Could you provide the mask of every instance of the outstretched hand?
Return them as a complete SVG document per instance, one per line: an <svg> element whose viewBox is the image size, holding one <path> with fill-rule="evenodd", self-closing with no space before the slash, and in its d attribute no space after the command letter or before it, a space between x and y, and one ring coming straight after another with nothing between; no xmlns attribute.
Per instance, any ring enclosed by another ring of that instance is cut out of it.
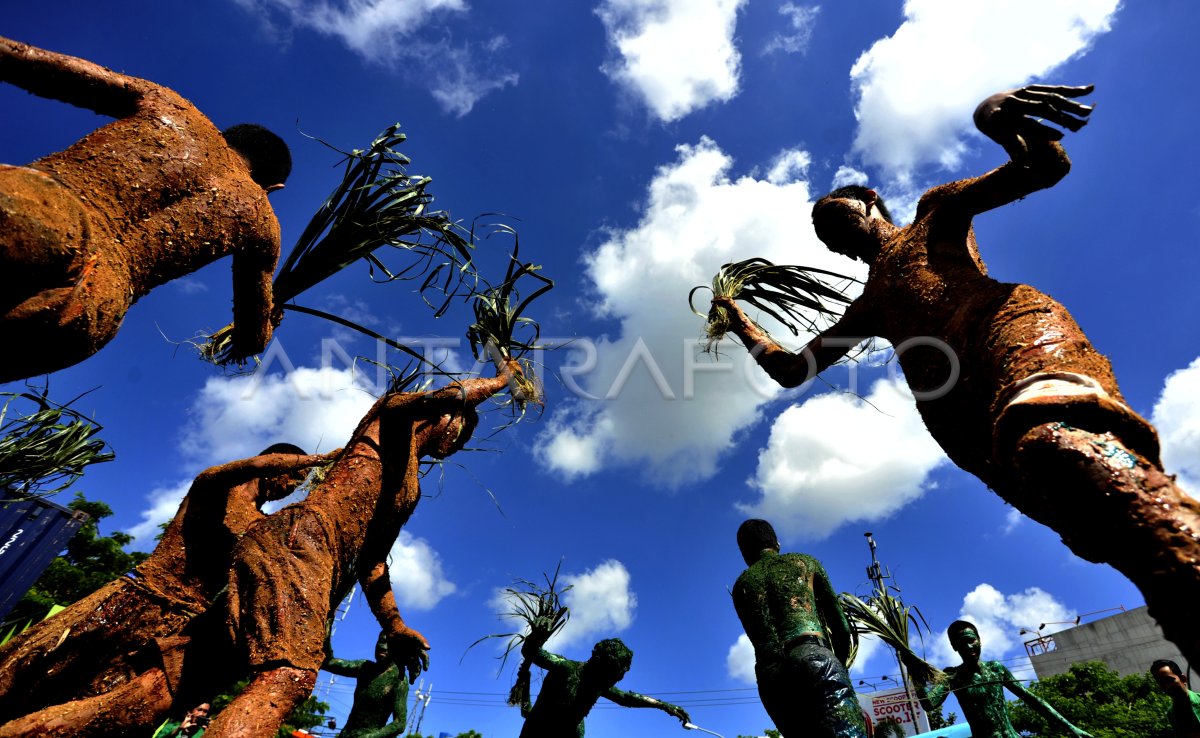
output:
<svg viewBox="0 0 1200 738"><path fill-rule="evenodd" d="M1063 132L1048 125L1043 120L1074 132L1080 130L1087 122L1093 108L1071 99L1089 94L1094 90L1092 85L1078 87L1035 84L995 94L985 99L975 110L974 121L978 130L1002 146L1014 162L1021 163L1028 157L1030 145L1039 142L1056 141L1062 138Z"/></svg>
<svg viewBox="0 0 1200 738"><path fill-rule="evenodd" d="M419 632L406 627L402 630L390 633L387 637L389 657L403 672L407 671L409 684L414 683L418 675L429 667L429 660L428 651L430 647L426 639Z"/></svg>
<svg viewBox="0 0 1200 738"><path fill-rule="evenodd" d="M686 725L691 722L689 714L683 708L673 705L671 705L666 708L667 713L680 720L682 724Z"/></svg>

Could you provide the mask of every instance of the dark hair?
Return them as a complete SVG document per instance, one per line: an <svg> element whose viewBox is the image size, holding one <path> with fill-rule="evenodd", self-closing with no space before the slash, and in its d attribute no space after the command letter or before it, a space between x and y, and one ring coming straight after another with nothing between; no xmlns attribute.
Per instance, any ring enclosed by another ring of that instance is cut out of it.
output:
<svg viewBox="0 0 1200 738"><path fill-rule="evenodd" d="M1153 673L1164 667L1168 668L1172 673L1181 678L1184 676L1180 666L1172 660L1166 659L1157 659L1151 665L1149 671Z"/></svg>
<svg viewBox="0 0 1200 738"><path fill-rule="evenodd" d="M619 638L609 638L595 644L592 654L592 659L620 665L627 670L632 663L633 653Z"/></svg>
<svg viewBox="0 0 1200 738"><path fill-rule="evenodd" d="M947 631L948 637L952 640L964 631L969 629L978 634L978 628L974 623L964 620L956 620L949 625Z"/></svg>
<svg viewBox="0 0 1200 738"><path fill-rule="evenodd" d="M757 560L764 549L778 549L779 545L777 536L772 526L768 521L761 519L749 519L742 523L737 532L737 542L744 559L749 563Z"/></svg>
<svg viewBox="0 0 1200 738"><path fill-rule="evenodd" d="M253 180L263 188L284 183L289 175L292 167L292 162L289 148L282 138L259 124L239 124L223 130L222 134L229 146L245 157L249 164Z"/></svg>
<svg viewBox="0 0 1200 738"><path fill-rule="evenodd" d="M288 443L276 443L266 448L258 454L259 456L278 453L305 455L307 452L298 446Z"/></svg>

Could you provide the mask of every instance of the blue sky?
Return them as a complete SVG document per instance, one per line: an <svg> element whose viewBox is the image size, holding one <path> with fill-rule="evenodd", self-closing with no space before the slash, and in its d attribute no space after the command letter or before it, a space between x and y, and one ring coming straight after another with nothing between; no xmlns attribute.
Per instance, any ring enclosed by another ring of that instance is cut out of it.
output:
<svg viewBox="0 0 1200 738"><path fill-rule="evenodd" d="M1119 573L1075 558L1052 531L1022 518L976 480L952 467L925 432L886 353L833 369L804 391L779 392L729 343L718 359L695 352L702 321L687 310L687 290L708 281L722 262L751 257L862 272L817 243L808 220L811 202L838 183L869 180L904 218L927 186L988 171L1004 161L1004 152L969 129L973 106L989 93L1031 81L1096 85L1092 122L1065 140L1075 168L1060 185L976 219L980 247L994 277L1033 284L1066 304L1099 349L1110 356L1129 404L1159 425L1168 466L1190 490L1200 490L1200 350L1197 346L1197 154L1190 70L1200 67L1192 38L1200 13L1193 2L934 0L821 5L761 0L594 0L587 2L217 0L207 3L61 3L8 8L3 35L167 84L223 126L252 120L278 131L290 143L296 164L286 189L271 196L288 249L339 176L336 156L300 131L347 149L364 146L391 122L402 123L412 172L430 175L436 204L464 221L492 211L513 216L523 257L541 264L557 287L533 307L547 338L572 346L545 354L546 412L487 437L507 416L497 407L467 453L426 479L424 498L394 551L393 573L405 618L433 643L424 731L516 736L520 714L502 705L515 663L502 673L488 645L463 652L477 637L510 629L496 614L496 592L517 577L534 579L558 565L573 584L573 620L554 648L581 659L601 637L621 636L636 654L623 686L685 704L697 724L730 737L768 727L727 590L743 567L733 537L740 520L756 514L774 520L788 548L820 557L839 590L867 592L865 531L874 531L881 558L936 630L927 651L936 664L956 664L942 633L960 615L981 623L985 654L1030 677L1018 630L1143 601ZM92 388L79 407L101 421L118 461L92 469L77 488L115 508L109 527L151 536L199 470L287 440L317 451L340 446L378 388L372 371L352 373L343 355L377 357L373 345L301 314L287 315L262 376L233 378L198 360L185 340L229 322L229 263L223 261L155 291L131 310L117 339L95 357L50 377L53 396L65 399ZM397 337L422 340L467 370L467 311L457 308L437 321L405 285L372 285L364 268L352 268L302 299ZM18 165L67 146L104 120L0 85L0 160ZM679 726L663 713L598 708L588 722L589 737L673 734ZM334 639L339 657L368 657L377 630L358 597ZM896 671L887 654L866 648L853 674L871 685ZM508 242L496 237L480 245L484 270L499 270ZM350 683L319 687L340 718L350 706Z"/></svg>

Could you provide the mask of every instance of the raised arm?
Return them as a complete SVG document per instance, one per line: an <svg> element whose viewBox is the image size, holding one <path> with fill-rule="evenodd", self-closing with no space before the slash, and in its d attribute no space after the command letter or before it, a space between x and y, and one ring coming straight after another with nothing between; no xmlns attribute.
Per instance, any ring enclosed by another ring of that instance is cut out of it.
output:
<svg viewBox="0 0 1200 738"><path fill-rule="evenodd" d="M301 454L279 453L265 454L227 463L204 470L196 478L193 484L193 489L203 486L217 486L227 488L256 479L267 478L320 465L333 460L342 452L341 448L322 454L305 455Z"/></svg>
<svg viewBox="0 0 1200 738"><path fill-rule="evenodd" d="M522 372L517 362L511 360L498 369L496 376L488 378L475 378L456 381L440 389L422 393L398 393L389 397L385 405L385 410L390 412L402 409L413 410L420 406L420 412L430 414L451 412L464 406L475 406L507 388L514 389L516 378Z"/></svg>
<svg viewBox="0 0 1200 738"><path fill-rule="evenodd" d="M148 81L120 74L83 59L41 49L5 38L0 37L0 80L17 86L43 98L53 99L115 118L123 118L135 113L145 93L156 86Z"/></svg>
<svg viewBox="0 0 1200 738"><path fill-rule="evenodd" d="M851 304L842 319L813 339L798 352L792 353L781 347L770 338L768 334L749 318L735 301L726 297L716 297L712 303L728 310L731 324L730 329L741 341L757 362L775 382L786 388L798 386L811 379L846 355L850 349L868 336L858 326L856 304Z"/></svg>
<svg viewBox="0 0 1200 738"><path fill-rule="evenodd" d="M336 658L330 654L321 666L322 670L341 676L348 677L357 678L361 671L367 660L348 660Z"/></svg>
<svg viewBox="0 0 1200 738"><path fill-rule="evenodd" d="M1001 145L1011 158L1010 162L978 178L945 186L968 216L980 213L1020 199L1033 192L1053 186L1070 171L1070 161L1059 142L1065 133L1046 124L1052 123L1071 131L1079 131L1086 123L1093 108L1071 99L1089 94L1093 86L1076 87L1041 85L1030 85L990 96L977 107L973 118L979 131Z"/></svg>
<svg viewBox="0 0 1200 738"><path fill-rule="evenodd" d="M430 647L423 635L406 625L399 612L391 585L389 571L385 561L381 561L366 569L360 580L364 595L372 612L386 635L389 655L401 670L407 672L410 683L414 682L420 672L428 668L429 660L427 653Z"/></svg>
<svg viewBox="0 0 1200 738"><path fill-rule="evenodd" d="M1081 738L1091 738L1090 734L1071 723L1046 701L1029 691L1018 681L1014 678L1007 668L1001 664L997 664L1002 676L1004 686L1027 705L1051 724L1056 725L1069 734Z"/></svg>
<svg viewBox="0 0 1200 738"><path fill-rule="evenodd" d="M641 708L654 708L659 709L676 718L685 724L690 723L690 718L687 712L681 707L634 692L622 690L614 686L609 688L603 693L604 697L613 702L624 707Z"/></svg>
<svg viewBox="0 0 1200 738"><path fill-rule="evenodd" d="M914 675L918 699L923 709L927 712L936 711L945 701L952 690L954 667L950 667L945 670L947 678L941 681L931 684L919 681ZM910 669L910 673L915 674L920 673Z"/></svg>

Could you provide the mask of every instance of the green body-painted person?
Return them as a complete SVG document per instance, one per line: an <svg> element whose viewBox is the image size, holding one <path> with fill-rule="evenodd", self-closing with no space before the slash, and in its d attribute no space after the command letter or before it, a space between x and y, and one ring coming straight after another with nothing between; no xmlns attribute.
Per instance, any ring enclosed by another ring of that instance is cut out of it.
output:
<svg viewBox="0 0 1200 738"><path fill-rule="evenodd" d="M1150 668L1150 672L1160 689L1172 699L1172 706L1167 714L1176 738L1200 738L1200 694L1191 691L1182 670L1176 662L1164 659L1154 661Z"/></svg>
<svg viewBox="0 0 1200 738"><path fill-rule="evenodd" d="M1004 665L998 661L980 661L981 644L976 625L964 620L957 620L948 627L948 635L951 645L964 661L960 666L946 668L946 680L930 685L918 684L918 695L925 710L930 711L940 706L950 693L954 693L975 738L1021 738L1010 722L1003 690L1007 689L1050 723L1077 738L1091 738L1090 734L1074 725L1038 696L1026 690Z"/></svg>
<svg viewBox="0 0 1200 738"><path fill-rule="evenodd" d="M339 735L343 738L390 738L403 735L407 720L407 702L409 687L406 673L389 657L386 634L381 632L375 647L375 659L348 660L336 658L331 653L322 666L323 670L337 675L356 678L353 704L345 725Z"/></svg>
<svg viewBox="0 0 1200 738"><path fill-rule="evenodd" d="M867 738L867 729L844 663L851 644L850 629L825 570L817 559L800 553L780 554L779 543L772 525L763 519L746 520L737 532L738 545L749 568L739 576L732 593L736 611L755 651L755 670L760 698L777 729L785 736L823 738Z"/></svg>
<svg viewBox="0 0 1200 738"><path fill-rule="evenodd" d="M546 651L536 639L526 639L522 649L523 657L547 672L535 704L530 705L528 692L521 697L521 715L527 719L519 738L582 738L585 733L584 720L599 698L603 697L623 707L650 707L660 709L687 724L691 719L682 708L638 693L619 689L615 686L624 676L630 667L633 654L620 639L612 638L595 644L591 657L585 662L574 661Z"/></svg>

